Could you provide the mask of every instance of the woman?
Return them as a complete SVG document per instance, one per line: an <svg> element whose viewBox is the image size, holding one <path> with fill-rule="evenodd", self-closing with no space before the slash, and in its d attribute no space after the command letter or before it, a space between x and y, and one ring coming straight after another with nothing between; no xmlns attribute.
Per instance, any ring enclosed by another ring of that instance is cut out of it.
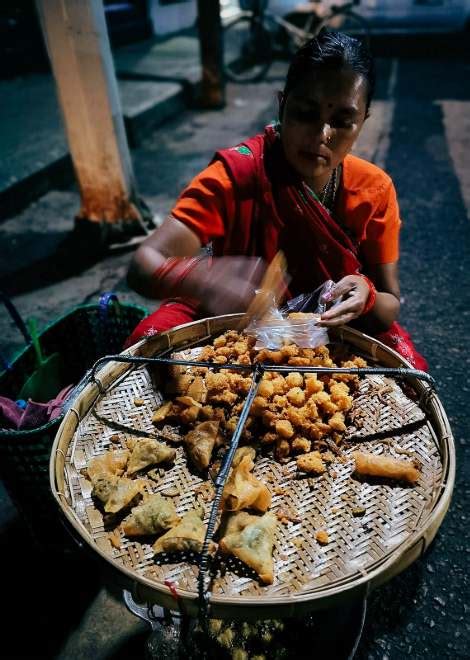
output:
<svg viewBox="0 0 470 660"><path fill-rule="evenodd" d="M148 297L172 299L163 302L160 308L137 327L127 344L145 336L206 315L244 311L252 298L265 268L280 248L286 255L290 278L289 295L312 291L329 278L336 282L327 302L342 300L322 315L320 324L326 327L349 323L379 337L418 368L427 368L426 361L417 352L406 332L396 322L400 305L398 270L400 217L394 186L389 176L374 165L348 154L367 119L375 81L374 64L364 44L342 33L324 31L297 52L289 68L284 90L279 96L279 122L239 146L217 152L211 164L193 180L180 197L168 219L138 249L129 270L129 284ZM208 243L212 248L213 258L197 256Z"/></svg>

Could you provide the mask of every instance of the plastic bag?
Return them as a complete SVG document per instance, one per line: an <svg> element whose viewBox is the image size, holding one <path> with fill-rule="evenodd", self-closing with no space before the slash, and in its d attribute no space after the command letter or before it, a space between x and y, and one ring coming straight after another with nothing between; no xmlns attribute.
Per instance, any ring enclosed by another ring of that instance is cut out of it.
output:
<svg viewBox="0 0 470 660"><path fill-rule="evenodd" d="M326 309L326 305L323 301L323 296L330 293L335 284L332 280L327 280L313 292L301 294L295 298L290 300L279 310L282 316L286 317L289 313L296 312L313 313L322 314Z"/></svg>
<svg viewBox="0 0 470 660"><path fill-rule="evenodd" d="M317 325L320 316L327 307L322 298L325 294L330 292L335 282L329 280L313 292L300 295L290 300L280 309L273 306L263 318L252 320L246 329L246 333L256 338L256 349L266 348L271 349L278 349L286 344L293 343L302 348L312 348L329 343L329 336L326 328ZM289 317L289 315L297 312L314 315L310 316Z"/></svg>

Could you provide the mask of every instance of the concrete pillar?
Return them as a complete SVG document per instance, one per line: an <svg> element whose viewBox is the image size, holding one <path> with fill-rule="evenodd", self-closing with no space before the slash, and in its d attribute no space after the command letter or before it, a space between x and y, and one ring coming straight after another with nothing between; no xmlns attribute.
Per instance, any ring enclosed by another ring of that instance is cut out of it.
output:
<svg viewBox="0 0 470 660"><path fill-rule="evenodd" d="M225 89L223 67L223 33L221 25L219 0L198 0L198 24L202 72L202 77L200 93L197 103L200 107L215 108L222 108L225 104Z"/></svg>
<svg viewBox="0 0 470 660"><path fill-rule="evenodd" d="M127 226L132 225L131 233L144 233L142 212L137 199L130 155L125 132L118 89L107 31L102 0L36 0L37 7L56 83L70 150L81 194L81 207L77 219L89 224L114 225Z"/></svg>

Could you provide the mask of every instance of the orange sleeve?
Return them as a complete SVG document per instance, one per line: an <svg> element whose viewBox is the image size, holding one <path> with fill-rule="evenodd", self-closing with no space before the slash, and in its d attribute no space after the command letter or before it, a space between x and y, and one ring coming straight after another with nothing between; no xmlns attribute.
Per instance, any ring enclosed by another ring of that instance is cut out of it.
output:
<svg viewBox="0 0 470 660"><path fill-rule="evenodd" d="M235 209L235 203L232 183L221 161L215 161L195 177L180 196L171 212L172 216L184 224L197 235L203 246L213 239L223 237L226 232L227 220L233 216Z"/></svg>
<svg viewBox="0 0 470 660"><path fill-rule="evenodd" d="M365 237L361 244L361 250L368 264L375 265L396 262L399 257L399 235L401 223L397 198L395 189L393 183L390 181L388 186L384 189L372 217L368 221L365 232Z"/></svg>

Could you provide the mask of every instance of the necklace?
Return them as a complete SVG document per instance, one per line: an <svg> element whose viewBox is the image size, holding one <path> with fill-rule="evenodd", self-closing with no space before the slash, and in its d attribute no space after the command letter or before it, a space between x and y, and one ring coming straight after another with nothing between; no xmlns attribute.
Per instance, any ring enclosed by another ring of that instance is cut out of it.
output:
<svg viewBox="0 0 470 660"><path fill-rule="evenodd" d="M338 170L336 167L333 171L329 181L322 201L323 205L327 207L330 211L333 209L335 201L338 184Z"/></svg>
<svg viewBox="0 0 470 660"><path fill-rule="evenodd" d="M333 170L329 177L328 181L327 182L322 190L320 197L320 200L323 205L325 205L325 201L328 194L329 193L330 185L332 181L335 170Z"/></svg>
<svg viewBox="0 0 470 660"><path fill-rule="evenodd" d="M336 195L338 181L337 172L336 167L331 173L329 178L327 182L318 196L313 189L305 183L307 189L313 196L316 200L329 210L333 207Z"/></svg>

